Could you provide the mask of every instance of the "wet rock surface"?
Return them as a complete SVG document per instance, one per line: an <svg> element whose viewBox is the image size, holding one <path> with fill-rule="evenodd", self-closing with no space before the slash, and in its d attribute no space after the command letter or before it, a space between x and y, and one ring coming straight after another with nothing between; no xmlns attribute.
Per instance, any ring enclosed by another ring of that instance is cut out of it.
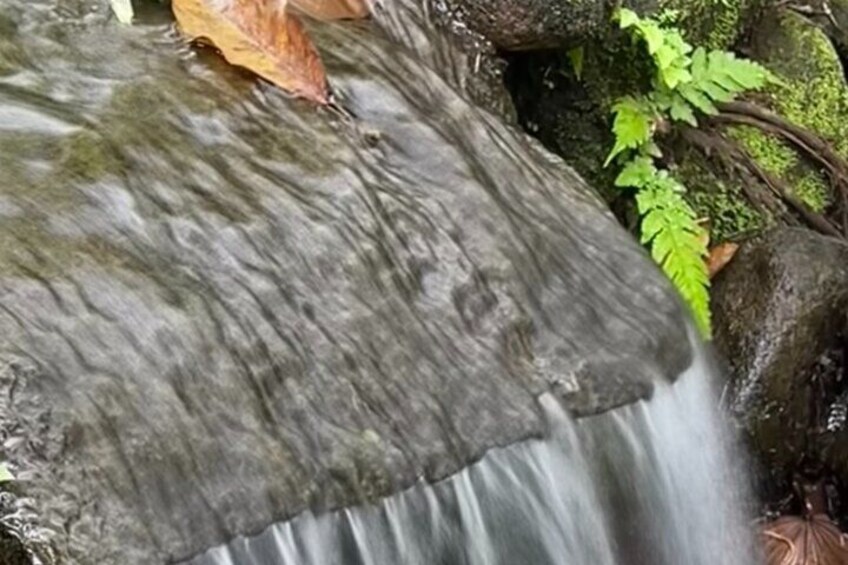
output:
<svg viewBox="0 0 848 565"><path fill-rule="evenodd" d="M392 43L375 25L325 24L311 28L344 114L297 101L226 66L213 53L188 47L174 31L166 8L146 7L132 27L118 26L103 12L90 13L85 2L8 0L0 5L20 56L7 62L0 90L0 345L3 450L61 561L97 565L170 562L309 509L321 510L370 501L423 479L438 480L480 458L488 449L545 433L536 397L552 390L575 415L596 413L650 395L656 381L674 379L691 361L684 318L674 292L635 242L619 227L595 194L571 169L489 113L472 105L434 71L433 60L416 51L416 23L388 30L411 48ZM377 21L389 27L399 21L384 13Z"/></svg>
<svg viewBox="0 0 848 565"><path fill-rule="evenodd" d="M791 492L792 477L799 472L821 472L830 457L827 446L834 438L829 434L842 428L833 408L841 391L845 389L842 354L848 297L848 244L800 229L780 229L744 244L732 262L714 281L713 298L715 345L727 363L729 380L724 397L743 429L770 492Z"/></svg>

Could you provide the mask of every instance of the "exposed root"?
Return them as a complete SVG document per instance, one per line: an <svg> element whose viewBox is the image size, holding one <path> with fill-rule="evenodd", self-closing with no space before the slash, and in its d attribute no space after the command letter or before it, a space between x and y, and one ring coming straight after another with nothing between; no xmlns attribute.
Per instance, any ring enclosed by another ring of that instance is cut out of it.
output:
<svg viewBox="0 0 848 565"><path fill-rule="evenodd" d="M752 126L764 132L780 137L800 151L806 158L820 166L827 174L834 193L839 198L839 205L836 211L842 229L837 231L838 235L848 238L848 161L838 154L829 142L814 132L792 123L768 110L750 102L733 102L720 105L721 113L710 120L714 123ZM806 211L798 208L797 204L788 199L785 201L809 221L808 212L813 212L805 207ZM825 233L833 234L821 223L820 228ZM818 214L832 227L830 221ZM819 223L819 219L814 220Z"/></svg>
<svg viewBox="0 0 848 565"><path fill-rule="evenodd" d="M719 131L688 128L683 131L683 139L703 152L708 158L718 160L732 173L742 174L746 181L741 184L746 197L759 211L767 211L783 218L788 223L794 223L792 217L787 215L778 203L782 203L800 217L806 225L826 235L840 238L845 237L825 216L814 211L801 201L795 197L783 181L762 168L750 154L737 142L729 138ZM772 198L755 189L758 182L769 189Z"/></svg>
<svg viewBox="0 0 848 565"><path fill-rule="evenodd" d="M742 190L748 201L758 210L778 217L790 225L797 222L797 218L812 229L829 236L848 239L848 163L827 140L814 132L790 122L765 108L749 102L733 102L720 105L720 114L711 118L702 129L686 128L682 133L683 139L699 150L709 159L720 164L732 176L742 176ZM740 143L724 134L719 128L708 126L744 125L754 127L765 133L779 137L794 147L807 159L822 169L827 176L838 203L834 208L830 217L815 211L795 196L792 189L782 180L762 167Z"/></svg>

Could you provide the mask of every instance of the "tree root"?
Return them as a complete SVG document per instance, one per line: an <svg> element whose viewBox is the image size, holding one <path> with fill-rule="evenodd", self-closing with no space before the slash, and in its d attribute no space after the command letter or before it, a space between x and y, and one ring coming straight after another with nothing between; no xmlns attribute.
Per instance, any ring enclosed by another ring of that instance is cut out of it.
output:
<svg viewBox="0 0 848 565"><path fill-rule="evenodd" d="M701 151L708 159L716 160L726 168L731 175L741 174L744 178L742 189L749 202L760 211L774 214L791 224L796 222L790 211L809 227L829 236L848 239L848 162L840 156L829 142L814 132L792 123L764 108L749 102L732 102L719 105L720 113L705 122L708 127L700 129L688 128L682 131L683 140ZM820 167L826 174L834 193L840 199L832 214L839 219L836 223L824 215L815 211L793 195L791 188L778 177L763 169L744 147L724 134L720 128L729 125L744 125L754 127L768 134L778 136L794 147L806 158ZM755 189L760 184L768 189L768 193Z"/></svg>
<svg viewBox="0 0 848 565"><path fill-rule="evenodd" d="M722 124L747 125L757 128L764 132L780 137L799 150L806 158L820 166L826 172L835 195L841 200L837 211L842 229L839 235L848 238L848 161L838 154L829 142L814 132L792 123L772 112L753 103L737 101L720 105L720 114L710 119L713 123ZM796 211L798 206L787 201ZM833 225L825 218L826 223Z"/></svg>
<svg viewBox="0 0 848 565"><path fill-rule="evenodd" d="M790 224L794 223L793 218L784 212L780 205L775 202L775 198L799 216L807 226L826 235L842 238L846 237L824 216L814 211L801 201L793 196L789 187L783 181L762 168L750 154L737 142L729 138L718 130L687 128L682 131L682 136L685 141L702 152L709 159L717 160L732 173L741 173L748 181L742 183L743 192L750 203L762 212L767 211L783 217ZM773 198L759 192L754 188L758 182L768 188Z"/></svg>

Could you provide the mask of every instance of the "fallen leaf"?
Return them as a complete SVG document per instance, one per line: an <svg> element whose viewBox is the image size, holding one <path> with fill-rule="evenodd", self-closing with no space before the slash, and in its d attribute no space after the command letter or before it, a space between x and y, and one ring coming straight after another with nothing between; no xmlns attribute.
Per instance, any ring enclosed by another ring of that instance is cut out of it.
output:
<svg viewBox="0 0 848 565"><path fill-rule="evenodd" d="M110 0L110 3L112 10L120 23L125 24L131 24L132 20L134 16L134 12L131 0Z"/></svg>
<svg viewBox="0 0 848 565"><path fill-rule="evenodd" d="M710 249L707 264L710 278L712 278L726 266L732 259L739 248L739 244L731 242L725 242Z"/></svg>
<svg viewBox="0 0 848 565"><path fill-rule="evenodd" d="M290 6L295 9L315 19L322 20L358 19L367 18L370 14L370 8L366 0L289 0Z"/></svg>
<svg viewBox="0 0 848 565"><path fill-rule="evenodd" d="M286 0L172 0L172 6L177 22L184 33L193 39L213 44L231 64L246 68L269 81L294 94L321 103L326 103L328 98L326 75L320 58L297 17L286 12Z"/></svg>
<svg viewBox="0 0 848 565"><path fill-rule="evenodd" d="M848 537L824 514L816 514L808 518L795 516L783 517L765 526L761 533L766 565L845 565L848 561Z"/></svg>

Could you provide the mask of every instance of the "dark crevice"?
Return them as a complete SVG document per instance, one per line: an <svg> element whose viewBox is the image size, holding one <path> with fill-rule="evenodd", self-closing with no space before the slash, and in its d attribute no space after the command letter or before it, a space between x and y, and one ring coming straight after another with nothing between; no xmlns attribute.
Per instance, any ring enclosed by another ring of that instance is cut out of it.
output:
<svg viewBox="0 0 848 565"><path fill-rule="evenodd" d="M32 565L32 561L29 555L20 539L10 533L4 528L0 526L0 562L4 565Z"/></svg>

